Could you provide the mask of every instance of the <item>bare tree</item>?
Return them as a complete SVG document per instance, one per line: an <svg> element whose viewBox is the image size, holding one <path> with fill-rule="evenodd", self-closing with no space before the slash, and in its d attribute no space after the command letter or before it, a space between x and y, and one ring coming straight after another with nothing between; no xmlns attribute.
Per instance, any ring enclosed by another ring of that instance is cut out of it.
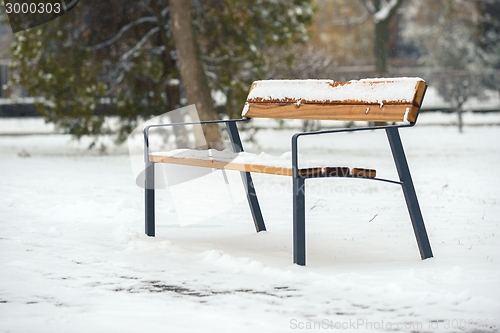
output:
<svg viewBox="0 0 500 333"><path fill-rule="evenodd" d="M360 0L371 15L374 25L374 53L377 73L381 75L385 74L387 71L387 62L389 38L389 23L399 7L405 0Z"/></svg>
<svg viewBox="0 0 500 333"><path fill-rule="evenodd" d="M421 52L419 61L428 66L432 66L434 73L431 77L431 84L437 88L438 92L446 102L451 103L457 115L458 131L463 132L463 122L462 118L465 103L472 98L483 99L488 99L488 90L498 90L500 76L494 66L500 66L500 53L497 48L500 34L500 25L497 18L494 14L500 4L500 0L484 1L468 1L464 0L431 2L423 0L413 0L406 9L405 14L405 27L403 31L403 36L414 43Z"/></svg>
<svg viewBox="0 0 500 333"><path fill-rule="evenodd" d="M447 73L433 76L436 81L438 91L445 101L451 103L457 115L457 123L460 134L463 132L463 120L464 104L472 97L484 98L484 88L481 81L482 75L478 74L473 74L466 71L462 71L451 74Z"/></svg>

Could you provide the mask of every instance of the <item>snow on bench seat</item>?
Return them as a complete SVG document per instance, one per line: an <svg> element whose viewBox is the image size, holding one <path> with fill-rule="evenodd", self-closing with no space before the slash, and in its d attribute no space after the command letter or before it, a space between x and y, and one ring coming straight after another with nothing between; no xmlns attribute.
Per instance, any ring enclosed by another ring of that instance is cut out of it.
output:
<svg viewBox="0 0 500 333"><path fill-rule="evenodd" d="M249 118L272 118L295 119L329 120L366 121L415 122L426 86L422 78L379 78L375 79L354 80L346 82L336 82L332 80L261 80L253 83L241 116Z"/></svg>
<svg viewBox="0 0 500 333"><path fill-rule="evenodd" d="M167 152L154 152L149 154L149 158L150 162L175 164L220 169L281 175L292 176L291 157L291 153L286 153L279 157L274 156L263 153L259 154L255 154L246 152L235 153L227 149L222 151L213 149L205 150L183 149L178 149ZM371 169L354 168L344 167L332 167L321 161L308 161L301 158L299 168L299 176L352 176L372 178L376 177L376 171Z"/></svg>

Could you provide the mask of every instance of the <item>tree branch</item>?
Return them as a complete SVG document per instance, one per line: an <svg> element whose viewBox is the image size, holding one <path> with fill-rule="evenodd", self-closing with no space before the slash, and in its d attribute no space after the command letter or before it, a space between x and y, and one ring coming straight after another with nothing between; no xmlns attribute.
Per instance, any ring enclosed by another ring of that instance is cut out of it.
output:
<svg viewBox="0 0 500 333"><path fill-rule="evenodd" d="M384 2L384 3L377 12L373 14L373 18L375 24L376 23L390 19L400 5L402 4L403 0L391 0L388 2Z"/></svg>
<svg viewBox="0 0 500 333"><path fill-rule="evenodd" d="M121 56L119 60L118 66L112 72L108 77L112 78L115 77L117 78L111 82L106 93L108 96L116 86L119 83L123 80L124 74L127 70L128 59L143 46L152 35L160 30L158 26L149 31L146 35L144 35L142 39L128 51Z"/></svg>
<svg viewBox="0 0 500 333"><path fill-rule="evenodd" d="M334 20L330 23L334 26L347 26L361 24L365 22L370 17L370 13L366 12L362 14L362 16L354 18L349 18Z"/></svg>
<svg viewBox="0 0 500 333"><path fill-rule="evenodd" d="M146 22L157 22L157 21L156 17L150 16L148 17L144 17L137 20L128 24L121 28L119 32L112 38L102 43L92 46L86 47L85 49L90 51L95 50L101 49L110 45L117 41L118 39L122 37L124 33L133 27L143 23Z"/></svg>
<svg viewBox="0 0 500 333"><path fill-rule="evenodd" d="M138 43L128 51L121 56L120 58L120 62L126 61L132 55L143 46L152 35L160 30L160 28L158 27L154 27L156 28L151 29L148 33L144 35Z"/></svg>
<svg viewBox="0 0 500 333"><path fill-rule="evenodd" d="M378 11L377 10L374 6L372 2L369 0L359 0L361 4L365 7L368 12L373 15L374 14Z"/></svg>

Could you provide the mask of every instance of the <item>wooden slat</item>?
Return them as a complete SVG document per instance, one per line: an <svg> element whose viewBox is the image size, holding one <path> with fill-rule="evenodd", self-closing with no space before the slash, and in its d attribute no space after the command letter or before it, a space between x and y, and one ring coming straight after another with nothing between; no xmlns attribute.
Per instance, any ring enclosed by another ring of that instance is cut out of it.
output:
<svg viewBox="0 0 500 333"><path fill-rule="evenodd" d="M353 168L352 173L353 176L360 177L371 178L375 178L376 176L376 170L372 169Z"/></svg>
<svg viewBox="0 0 500 333"><path fill-rule="evenodd" d="M316 120L368 121L373 122L415 122L421 105L426 86L426 82L419 78L388 78L386 79L372 79L344 82L334 82L330 80L267 80L254 82L247 99L242 116L249 118L270 118Z"/></svg>
<svg viewBox="0 0 500 333"><path fill-rule="evenodd" d="M150 162L176 164L181 165L201 167L239 171L262 173L288 176L292 176L292 167L288 168L253 164L246 164L213 160L206 160L191 158L180 158L169 156L150 155L149 158ZM322 168L312 168L310 169L303 169L304 174L317 172L317 170Z"/></svg>
<svg viewBox="0 0 500 333"><path fill-rule="evenodd" d="M317 104L303 104L298 107L294 104L276 103L249 103L248 110L244 117L251 118L273 118L292 119L315 120L333 120L356 121L402 122L403 122L407 108L409 108L409 112L407 118L408 122L414 122L418 112L418 108L411 104L389 105L382 105L384 106L370 104L360 105L345 105Z"/></svg>
<svg viewBox="0 0 500 333"><path fill-rule="evenodd" d="M415 96L413 100L414 104L414 106L419 107L421 106L424 94L427 86L425 82L423 81L419 81L417 84Z"/></svg>
<svg viewBox="0 0 500 333"><path fill-rule="evenodd" d="M316 168L299 169L298 175L299 173L299 177L319 177L323 175L324 173L324 168L320 167L318 167Z"/></svg>
<svg viewBox="0 0 500 333"><path fill-rule="evenodd" d="M324 170L324 175L327 177L343 177L350 176L351 174L350 168L346 167L325 167Z"/></svg>
<svg viewBox="0 0 500 333"><path fill-rule="evenodd" d="M292 168L253 164L247 164L214 160L190 158L182 158L170 156L153 155L155 154L149 156L149 161L157 163L165 163L190 166L229 170L279 175L288 176L292 176ZM304 168L299 170L299 177L343 177L352 175L354 176L372 178L376 177L376 170L371 169L353 168L352 171L347 167L316 167L312 168Z"/></svg>

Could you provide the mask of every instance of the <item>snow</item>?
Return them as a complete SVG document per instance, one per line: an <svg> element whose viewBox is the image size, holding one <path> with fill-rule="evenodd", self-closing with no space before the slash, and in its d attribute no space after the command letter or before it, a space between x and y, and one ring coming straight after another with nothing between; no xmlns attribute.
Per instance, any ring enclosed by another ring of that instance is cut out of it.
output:
<svg viewBox="0 0 500 333"><path fill-rule="evenodd" d="M404 117L403 123L407 125L408 124L410 124L409 120L408 122L408 117L410 110L411 109L407 107L405 112Z"/></svg>
<svg viewBox="0 0 500 333"><path fill-rule="evenodd" d="M391 0L388 2L383 2L381 7L373 16L374 23L376 23L387 20L390 14L398 4L399 0Z"/></svg>
<svg viewBox="0 0 500 333"><path fill-rule="evenodd" d="M168 190L157 191L157 238L144 236L143 190L136 186L125 147L111 149L106 156L87 149L88 141L77 142L64 135L0 136L0 268L0 332L236 332L286 332L321 324L323 329L343 327L346 332L386 332L396 330L402 332L498 332L500 305L500 244L499 240L500 208L500 145L500 132L497 126L466 126L462 135L453 127L418 125L401 133L435 257L424 261L420 259L401 190L395 185L352 179L313 180L307 184L306 210L307 240L307 267L292 265L291 178L257 174L253 176L268 231L255 234L250 212L245 202L200 224L179 227ZM320 159L328 155L338 161L359 165L374 164L382 178L397 178L384 131L302 138L300 142L301 152L308 159ZM256 144L245 145L250 152L263 151L276 156L290 149L290 136L296 130L261 129L256 136ZM210 212L211 206L200 200L191 209ZM210 193L212 189L200 187L197 191Z"/></svg>
<svg viewBox="0 0 500 333"><path fill-rule="evenodd" d="M41 134L47 134L56 133L57 130L53 123L46 123L43 118L5 118L1 119L0 124L0 134L5 135L11 135L34 134L32 133Z"/></svg>
<svg viewBox="0 0 500 333"><path fill-rule="evenodd" d="M249 103L245 103L244 106L242 113L242 117L245 117L249 110Z"/></svg>
<svg viewBox="0 0 500 333"><path fill-rule="evenodd" d="M169 156L177 158L181 158L205 160L213 160L236 164L249 164L273 167L286 168L292 168L292 155L290 151L284 153L279 156L272 155L262 152L257 154L246 152L235 153L229 149L225 149L221 151L213 149L205 150L183 149L177 149L165 152L159 151L154 151L149 154L153 156ZM307 168L331 166L333 162L329 162L326 160L304 160L299 157L299 168Z"/></svg>
<svg viewBox="0 0 500 333"><path fill-rule="evenodd" d="M411 103L414 97L417 83L423 80L420 78L379 78L375 79L352 80L346 83L341 82L337 83L332 80L269 80L255 81L247 98L247 102L278 102L297 103L298 106L302 103L340 103L356 101L361 103L378 104L382 106L391 102L402 103ZM247 114L244 109L243 115Z"/></svg>
<svg viewBox="0 0 500 333"><path fill-rule="evenodd" d="M462 106L464 111L500 111L500 94L497 92L489 90L484 91L485 98L479 99L475 97L469 98ZM429 87L426 92L422 105L422 109L429 109L433 110L446 109L453 109L453 105L449 102L446 102L439 94L437 90L433 87Z"/></svg>

